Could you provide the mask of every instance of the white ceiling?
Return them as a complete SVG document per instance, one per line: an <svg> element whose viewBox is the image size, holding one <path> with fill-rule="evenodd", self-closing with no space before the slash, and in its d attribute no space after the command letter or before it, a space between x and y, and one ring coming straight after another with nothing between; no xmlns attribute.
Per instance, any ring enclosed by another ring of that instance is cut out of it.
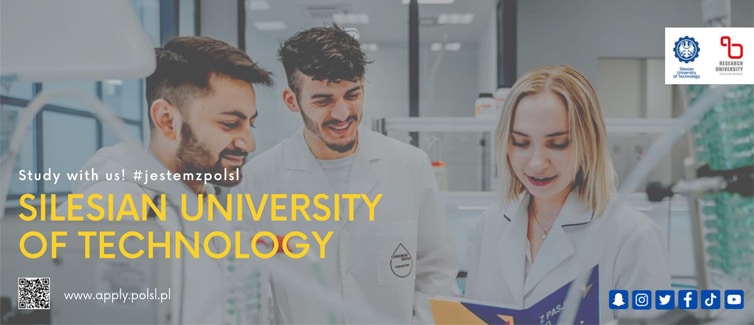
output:
<svg viewBox="0 0 754 325"><path fill-rule="evenodd" d="M247 34L283 41L296 32L311 27L333 24L332 13L366 13L369 17L369 24L343 25L343 27L358 27L362 43L408 43L408 5L404 5L401 0L267 0L271 9L258 11L247 11ZM477 42L482 33L494 17L497 0L456 0L451 4L427 5L419 4L420 28L420 43L443 42ZM440 25L436 23L439 14L463 14L470 13L474 15L473 23L458 25ZM254 26L253 22L283 20L287 26L287 30L273 31L258 31Z"/></svg>

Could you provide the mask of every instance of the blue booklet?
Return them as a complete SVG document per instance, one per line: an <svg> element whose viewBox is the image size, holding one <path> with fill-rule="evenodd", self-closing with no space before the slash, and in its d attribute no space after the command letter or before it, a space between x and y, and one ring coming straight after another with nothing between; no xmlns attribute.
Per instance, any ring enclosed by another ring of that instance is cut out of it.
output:
<svg viewBox="0 0 754 325"><path fill-rule="evenodd" d="M573 281L571 281L530 307L522 310L488 304L481 302L461 299L437 297L430 299L434 319L436 324L507 324L512 325L517 323L530 324L557 324L562 313L566 297ZM592 270L581 295L581 301L574 320L574 324L599 324L599 277L598 264Z"/></svg>

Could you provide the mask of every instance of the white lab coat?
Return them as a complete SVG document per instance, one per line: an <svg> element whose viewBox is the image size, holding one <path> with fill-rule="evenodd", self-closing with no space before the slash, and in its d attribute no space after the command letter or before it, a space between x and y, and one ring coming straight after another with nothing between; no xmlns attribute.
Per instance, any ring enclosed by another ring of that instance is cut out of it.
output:
<svg viewBox="0 0 754 325"><path fill-rule="evenodd" d="M156 221L163 230L171 232L170 272L169 277L171 294L170 309L170 324L223 324L226 319L226 298L228 274L224 273L225 260L209 258L200 248L200 258L194 259L183 249L181 259L175 259L175 241L174 232L180 231L190 239L195 231L200 233L202 237L214 230L229 232L231 225L223 220L211 223L206 220L207 212L205 207L202 220L194 222L180 222L181 196L185 194L187 213L195 216L197 195L180 181L151 181L144 185L141 180L131 179L135 170L148 170L152 172L167 172L166 168L150 154L142 150L134 150L123 144L100 149L81 169L86 170L93 168L99 175L99 181L83 182L73 182L72 192L86 195L96 193L104 195L112 194L117 203L113 206L120 207L120 200L127 194L132 195L135 207L141 207L141 196L144 192L154 199L159 194L166 194L168 199L166 221ZM106 181L103 176L105 172L119 173L125 169L126 181ZM146 251L140 259L147 259L147 237L144 233L145 238L140 246ZM164 259L163 249L155 249L155 259ZM219 252L223 246L212 246L213 252ZM150 283L144 283L144 289L149 288ZM125 322L129 320L117 320Z"/></svg>
<svg viewBox="0 0 754 325"><path fill-rule="evenodd" d="M309 284L308 288L288 284L286 279L275 276L276 272L272 269L274 304L278 323L390 323L433 322L427 296L451 294L457 273L457 257L446 224L446 218L438 197L438 190L430 162L425 153L414 147L360 127L358 147L353 159L347 193L367 194L372 201L379 192L384 195L375 208L374 222L368 222L368 206L360 200L354 210L354 222L343 221L348 217L346 201L341 202L341 221L311 222L299 220L292 222L270 222L269 213L263 216L256 228L282 234L294 231L305 231L313 245L310 253L317 257L316 267L310 260L300 259L296 260L281 256L275 258ZM244 185L235 187L232 191L249 191L256 201L265 193L302 193L312 198L318 193L334 194L328 179L303 139L303 129L299 129L292 136L250 161L246 167ZM391 267L391 258L400 245L411 255L410 272L397 276ZM317 231L324 237L329 230L335 232L327 245L325 260L318 259L317 243L311 236L311 231ZM339 306L327 305L318 298L320 290L328 290L340 296ZM358 308L369 308L383 317L359 313ZM311 205L306 211L310 214L323 212ZM276 214L290 216L290 209ZM350 310L343 312L340 307L344 305Z"/></svg>
<svg viewBox="0 0 754 325"><path fill-rule="evenodd" d="M585 277L594 265L599 265L599 281L600 323L621 317L645 317L657 315L657 311L639 310L632 312L631 306L627 310L617 313L609 308L608 293L612 289L636 290L670 289L670 275L666 239L662 229L645 215L625 205L619 207L617 214L596 219L592 210L586 207L576 193L572 192L568 197L525 278L525 258L528 247L527 231L528 221L527 209L528 195L524 195L517 201L504 208L502 203L495 204L484 213L479 223L471 253L466 294L467 298L519 308L528 308L567 283L579 277ZM632 298L624 297L626 302L630 304Z"/></svg>

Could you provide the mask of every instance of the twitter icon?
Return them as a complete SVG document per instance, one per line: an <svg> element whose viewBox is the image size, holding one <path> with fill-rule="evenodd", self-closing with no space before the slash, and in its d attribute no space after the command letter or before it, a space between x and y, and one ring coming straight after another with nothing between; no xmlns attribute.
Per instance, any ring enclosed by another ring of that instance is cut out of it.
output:
<svg viewBox="0 0 754 325"><path fill-rule="evenodd" d="M656 300L655 304L655 308L661 310L671 310L675 308L674 299L675 292L672 290L656 290L655 293Z"/></svg>

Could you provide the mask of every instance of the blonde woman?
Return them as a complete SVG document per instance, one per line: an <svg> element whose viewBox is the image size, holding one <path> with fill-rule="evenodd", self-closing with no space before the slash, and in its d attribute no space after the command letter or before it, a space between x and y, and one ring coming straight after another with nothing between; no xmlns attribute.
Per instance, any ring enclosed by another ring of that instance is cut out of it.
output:
<svg viewBox="0 0 754 325"><path fill-rule="evenodd" d="M616 189L614 171L607 149L605 123L595 91L587 79L575 69L565 66L545 66L526 73L513 86L497 129L497 157L503 199L485 212L481 219L472 251L466 293L467 298L519 308L529 308L579 277L594 273L599 282L597 286L584 286L581 297L585 297L592 287L597 288L598 306L596 299L590 300L591 306L582 306L593 313L598 308L600 323L623 316L638 317L650 315L649 311L632 311L632 290L670 289L670 276L665 236L662 229L643 214L622 204L613 215L603 215ZM616 302L609 290L628 290L628 295ZM565 307L556 303L551 314L560 312ZM610 309L614 302L619 307L627 310Z"/></svg>

